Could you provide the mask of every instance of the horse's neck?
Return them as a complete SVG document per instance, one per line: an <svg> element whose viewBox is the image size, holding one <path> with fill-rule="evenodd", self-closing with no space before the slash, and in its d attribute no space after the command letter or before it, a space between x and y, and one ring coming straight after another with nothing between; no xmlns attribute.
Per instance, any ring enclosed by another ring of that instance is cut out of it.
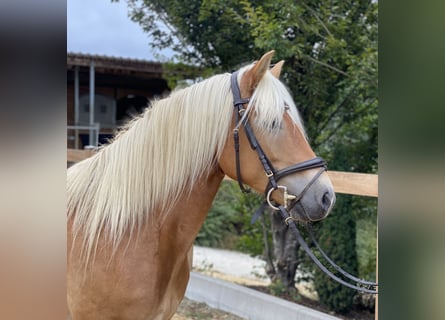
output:
<svg viewBox="0 0 445 320"><path fill-rule="evenodd" d="M172 210L167 216L161 226L160 233L160 239L168 239L168 246L174 246L180 253L190 248L205 219L218 190L224 175L220 169L216 169L207 177L203 178L194 185L190 194L182 196Z"/></svg>

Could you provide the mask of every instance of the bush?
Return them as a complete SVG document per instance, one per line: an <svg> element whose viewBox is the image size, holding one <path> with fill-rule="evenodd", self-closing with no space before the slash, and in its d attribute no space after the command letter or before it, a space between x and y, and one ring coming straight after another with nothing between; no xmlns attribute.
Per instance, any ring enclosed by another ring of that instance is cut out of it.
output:
<svg viewBox="0 0 445 320"><path fill-rule="evenodd" d="M196 244L205 246L236 250L254 255L260 255L263 253L264 243L261 223L257 223L253 225L250 222L252 216L257 209L261 204L262 198L257 194L253 193L245 194L241 192L236 182L224 180L222 183L207 217L196 239Z"/></svg>
<svg viewBox="0 0 445 320"><path fill-rule="evenodd" d="M357 209L362 213L357 219L357 231L356 246L358 261L358 272L360 277L367 280L374 281L376 277L377 233L377 199L365 199L367 200L362 207Z"/></svg>
<svg viewBox="0 0 445 320"><path fill-rule="evenodd" d="M358 267L356 249L356 225L354 215L350 213L351 207L351 196L337 195L337 203L331 215L323 221L318 233L318 240L322 248L333 261L349 273L356 275L358 271ZM356 293L355 290L346 287L329 278L324 272L317 268L315 271L314 282L315 288L319 296L321 302L332 310L341 313L346 311L352 307L353 303L353 298Z"/></svg>
<svg viewBox="0 0 445 320"><path fill-rule="evenodd" d="M196 244L203 246L231 249L227 244L225 240L230 236L236 235L236 227L239 223L241 219L235 204L239 201L239 192L231 181L223 181L207 217L196 238Z"/></svg>

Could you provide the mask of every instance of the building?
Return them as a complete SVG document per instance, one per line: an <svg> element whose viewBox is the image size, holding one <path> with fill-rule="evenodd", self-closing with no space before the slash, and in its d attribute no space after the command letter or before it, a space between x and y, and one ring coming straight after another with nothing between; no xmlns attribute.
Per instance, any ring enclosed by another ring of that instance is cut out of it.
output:
<svg viewBox="0 0 445 320"><path fill-rule="evenodd" d="M67 110L68 148L83 148L88 145L95 146L106 142L120 125L133 115L140 113L148 106L148 101L154 98L164 96L171 90L163 76L163 69L161 63L141 60L73 53L67 53Z"/></svg>

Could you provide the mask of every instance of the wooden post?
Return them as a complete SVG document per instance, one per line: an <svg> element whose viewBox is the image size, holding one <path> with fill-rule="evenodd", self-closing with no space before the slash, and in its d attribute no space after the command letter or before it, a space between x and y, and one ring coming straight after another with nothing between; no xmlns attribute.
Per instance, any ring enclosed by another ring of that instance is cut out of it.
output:
<svg viewBox="0 0 445 320"><path fill-rule="evenodd" d="M377 237L376 246L377 244L376 253L376 283L380 282L378 280L378 227L377 228ZM375 320L378 320L378 301L379 295L378 293L375 297ZM379 292L380 291L378 287L377 288L377 292ZM378 226L378 221L377 220L377 224Z"/></svg>

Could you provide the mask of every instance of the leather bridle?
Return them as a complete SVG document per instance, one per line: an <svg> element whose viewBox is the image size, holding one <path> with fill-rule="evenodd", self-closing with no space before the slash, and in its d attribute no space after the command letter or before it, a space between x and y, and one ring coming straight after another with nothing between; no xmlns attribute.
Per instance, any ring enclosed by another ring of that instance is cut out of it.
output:
<svg viewBox="0 0 445 320"><path fill-rule="evenodd" d="M238 75L238 71L231 74L231 88L233 96L233 103L235 110L235 127L233 132L237 180L241 190L246 193L251 191L243 185L241 173L240 156L239 129L242 125L243 127L251 148L256 151L265 173L268 178L268 182L264 192L265 196L265 200L261 206L254 215L251 222L254 223L262 213L267 205L274 210L279 212L285 223L294 233L297 240L302 247L321 270L334 280L350 288L367 293L377 294L377 283L367 281L354 277L342 269L337 265L327 256L313 237L310 223L306 224L308 232L311 237L312 241L326 261L337 271L350 280L356 282L357 285L349 283L335 275L324 266L314 254L304 240L299 231L295 222L296 219L291 216L288 211L300 201L306 192L327 168L326 162L320 157L316 157L290 166L279 170L275 169L263 150L256 137L247 117L243 116L245 111L244 105L249 104L250 98L241 98L240 88L237 79ZM316 168L321 168L312 178L299 195L292 195L287 192L287 187L278 184L279 180L288 175ZM283 204L277 204L270 199L272 192L279 189L283 190ZM307 218L311 221L313 220L305 212Z"/></svg>
<svg viewBox="0 0 445 320"><path fill-rule="evenodd" d="M240 189L244 192L251 191L244 186L241 175L239 135L239 129L242 125L249 142L251 148L256 151L263 168L268 179L268 183L264 192L267 204L274 210L279 210L270 198L273 191L280 189L283 190L283 203L285 208L291 205L294 206L303 197L306 192L326 169L326 163L322 158L318 157L278 170L275 169L263 150L256 137L247 117L243 117L245 110L244 105L248 103L251 98L241 98L240 90L237 79L238 71L231 74L231 88L234 100L235 116L235 128L233 133L234 141L237 179ZM287 187L278 184L278 181L285 176L313 168L320 168L317 174L309 182L299 195L292 195L287 192ZM288 201L291 200L292 204Z"/></svg>

